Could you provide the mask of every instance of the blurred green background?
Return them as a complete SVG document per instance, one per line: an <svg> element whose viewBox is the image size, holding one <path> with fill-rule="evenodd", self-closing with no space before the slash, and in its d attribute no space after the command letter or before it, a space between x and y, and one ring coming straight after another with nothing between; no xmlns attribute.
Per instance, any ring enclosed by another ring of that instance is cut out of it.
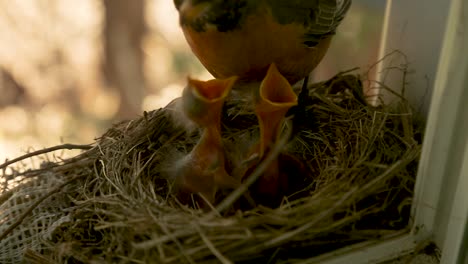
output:
<svg viewBox="0 0 468 264"><path fill-rule="evenodd" d="M28 151L66 142L71 143L90 143L116 121L140 116L143 110L150 110L162 107L180 94L187 75L202 79L211 78L191 52L184 39L178 24L178 16L171 0L82 0L78 1L60 0L0 0L0 162ZM364 74L377 59L386 0L353 0L353 6L340 27L331 48L322 62L313 73L313 80L318 81L329 78L340 71L359 67Z"/></svg>

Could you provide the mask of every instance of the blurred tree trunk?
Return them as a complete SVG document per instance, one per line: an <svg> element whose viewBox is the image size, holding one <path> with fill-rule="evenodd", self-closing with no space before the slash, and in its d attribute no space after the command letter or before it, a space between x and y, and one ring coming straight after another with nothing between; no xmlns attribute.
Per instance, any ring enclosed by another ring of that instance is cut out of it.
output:
<svg viewBox="0 0 468 264"><path fill-rule="evenodd" d="M123 119L132 118L141 113L141 106L145 92L144 59L142 48L142 43L146 30L146 25L144 20L145 0L103 0L105 11L105 17L103 37L104 45L104 58L103 69L105 78L109 85L117 90L120 97L120 106L116 118Z"/></svg>
<svg viewBox="0 0 468 264"><path fill-rule="evenodd" d="M19 105L23 104L30 103L30 99L27 93L27 89L15 78L11 72L4 68L0 66L0 109L4 108L11 105Z"/></svg>

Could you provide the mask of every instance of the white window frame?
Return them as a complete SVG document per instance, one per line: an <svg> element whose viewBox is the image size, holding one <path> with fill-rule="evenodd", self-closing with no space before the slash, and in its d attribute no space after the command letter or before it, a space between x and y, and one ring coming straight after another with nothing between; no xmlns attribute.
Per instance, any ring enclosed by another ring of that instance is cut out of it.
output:
<svg viewBox="0 0 468 264"><path fill-rule="evenodd" d="M399 50L407 56L409 67L415 71L409 77L411 89L407 98L415 104L419 103L429 88L431 96L421 110L427 117L427 123L420 162L416 181L415 196L413 201L410 228L393 237L386 238L381 242L368 242L354 245L314 258L306 263L380 263L413 252L430 240L442 251L441 263L468 263L468 0L388 0L382 40L381 55L385 55L394 50ZM380 65L380 71L385 68L403 62L394 61ZM401 78L393 81L401 83Z"/></svg>

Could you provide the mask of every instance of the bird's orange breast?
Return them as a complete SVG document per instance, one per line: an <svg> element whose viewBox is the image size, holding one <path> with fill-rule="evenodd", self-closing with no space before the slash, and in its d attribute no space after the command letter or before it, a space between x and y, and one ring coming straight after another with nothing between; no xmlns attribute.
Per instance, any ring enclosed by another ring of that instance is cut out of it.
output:
<svg viewBox="0 0 468 264"><path fill-rule="evenodd" d="M258 9L247 17L239 27L233 30L225 32L219 32L215 26L207 26L205 31L197 31L187 26L183 27L183 31L188 43L197 57L210 73L217 78L226 78L232 76L238 76L241 81L262 80L270 64L275 62L280 72L293 84L306 76L314 69L324 56L330 44L331 36L324 37L315 47L307 47L303 42L303 37L306 33L301 24L280 24L274 20L268 7L258 8Z"/></svg>

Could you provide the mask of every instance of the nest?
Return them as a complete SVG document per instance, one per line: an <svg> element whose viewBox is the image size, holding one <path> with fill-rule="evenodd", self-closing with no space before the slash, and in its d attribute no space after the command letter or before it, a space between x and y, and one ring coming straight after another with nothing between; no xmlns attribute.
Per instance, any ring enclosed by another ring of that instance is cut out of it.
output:
<svg viewBox="0 0 468 264"><path fill-rule="evenodd" d="M408 227L414 182L421 145L421 131L406 101L402 98L396 105L373 107L366 104L359 77L351 74L339 74L330 80L310 86L311 99L307 106L302 123L295 124L292 137L283 136L270 155L271 158L284 151L305 163L309 177L303 176L300 190L283 198L281 204L274 208L259 206L245 210L233 210L233 206L247 189L248 181L232 192L220 197L220 202L207 211L190 204L181 203L172 193L171 180L163 176L164 162L172 153L187 153L200 135L196 132L189 133L175 121L170 109L166 108L146 113L140 118L115 125L93 144L85 146L64 145L29 154L1 165L5 185L0 197L0 263L16 263L22 260L36 263L295 263L358 242L375 241L400 233ZM254 113L232 114L241 112L237 104L227 103L223 120L223 137L227 142L234 141L241 133L254 132L258 129ZM20 165L13 169L12 164L16 164L23 159L66 148L86 150L70 159L43 162L38 168L26 170ZM261 174L261 163L251 175ZM6 184L16 180L16 187Z"/></svg>

